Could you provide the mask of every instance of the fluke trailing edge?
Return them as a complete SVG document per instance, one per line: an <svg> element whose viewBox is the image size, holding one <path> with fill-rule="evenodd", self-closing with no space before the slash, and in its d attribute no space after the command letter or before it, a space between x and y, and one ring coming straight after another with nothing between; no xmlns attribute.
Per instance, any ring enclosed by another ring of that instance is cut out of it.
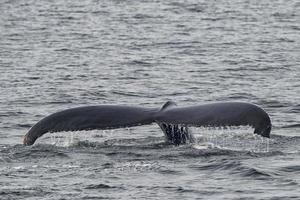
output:
<svg viewBox="0 0 300 200"><path fill-rule="evenodd" d="M166 140L170 143L178 145L193 141L193 136L189 133L188 126L237 126L248 125L253 127L255 133L264 137L270 137L271 125L271 121L267 113L261 108L253 104L238 102L226 102L206 104L197 106L177 107L174 102L169 101L160 109L136 107L130 106L110 105L90 106L67 109L50 115L42 119L32 127L24 137L23 145L32 145L39 137L48 132L73 131L99 129L114 129L124 127L128 127L157 123L165 134Z"/></svg>

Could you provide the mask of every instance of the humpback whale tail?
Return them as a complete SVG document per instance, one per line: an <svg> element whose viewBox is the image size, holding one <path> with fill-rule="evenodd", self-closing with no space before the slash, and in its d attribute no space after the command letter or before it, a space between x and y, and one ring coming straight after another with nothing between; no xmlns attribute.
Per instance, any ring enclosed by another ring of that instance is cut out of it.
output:
<svg viewBox="0 0 300 200"><path fill-rule="evenodd" d="M254 133L258 134L264 137L270 137L271 125L271 121L267 113L262 109L254 104L238 102L227 102L207 104L197 106L179 107L172 101L169 101L163 105L161 109L113 105L88 106L68 109L50 115L42 119L31 128L24 137L23 145L32 145L41 136L48 132L72 131L89 130L97 129L102 130L151 124L155 121L160 127L165 135L166 140L170 143L177 145L189 142L193 142L194 139L187 126L231 126L250 125L255 129Z"/></svg>

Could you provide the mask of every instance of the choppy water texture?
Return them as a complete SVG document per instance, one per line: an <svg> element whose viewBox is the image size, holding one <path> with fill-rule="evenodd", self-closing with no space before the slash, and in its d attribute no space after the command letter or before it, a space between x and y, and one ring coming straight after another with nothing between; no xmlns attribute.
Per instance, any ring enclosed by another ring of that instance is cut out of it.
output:
<svg viewBox="0 0 300 200"><path fill-rule="evenodd" d="M64 0L47 1L0 0L0 199L185 199L300 199L300 135L299 131L300 125L300 1L265 0L201 1L192 0L162 1L135 0L121 1ZM203 129L193 130L198 140L195 144L175 146L165 144L162 133L156 125L124 129L108 132L98 131L65 133L54 135L48 134L31 147L21 145L22 137L33 124L46 115L62 109L84 105L115 104L140 105L150 107L158 107L168 100L176 101L180 105L189 105L220 101L244 101L258 104L270 114L273 124L271 141L262 141L247 130L213 130ZM257 142L266 146L259 150L252 142Z"/></svg>

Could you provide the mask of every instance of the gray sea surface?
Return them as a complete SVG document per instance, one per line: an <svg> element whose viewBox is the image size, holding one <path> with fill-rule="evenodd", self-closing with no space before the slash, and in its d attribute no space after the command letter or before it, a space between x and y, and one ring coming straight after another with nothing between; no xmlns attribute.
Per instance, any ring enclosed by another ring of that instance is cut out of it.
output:
<svg viewBox="0 0 300 200"><path fill-rule="evenodd" d="M300 2L296 0L234 0L230 1L176 0L159 1L155 0L83 0L79 1L65 0L0 0L0 199L236 199L300 199ZM224 101L239 101L257 104L269 113L273 126L270 140L253 135L251 128L238 127L230 129L214 128L192 128L196 141L192 144L176 146L167 144L157 124L106 131L97 130L46 134L32 146L22 146L22 138L31 126L49 114L72 107L105 104L117 104L160 108L167 100L173 100L180 106L194 105Z"/></svg>

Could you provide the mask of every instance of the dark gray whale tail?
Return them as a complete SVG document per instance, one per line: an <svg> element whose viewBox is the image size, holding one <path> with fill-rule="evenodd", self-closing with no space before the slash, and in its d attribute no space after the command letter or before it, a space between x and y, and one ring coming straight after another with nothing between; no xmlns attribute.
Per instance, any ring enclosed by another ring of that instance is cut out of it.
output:
<svg viewBox="0 0 300 200"><path fill-rule="evenodd" d="M42 119L32 127L24 137L23 145L32 145L39 137L48 132L72 131L89 130L97 129L101 130L144 125L156 122L164 132L167 142L177 145L189 142L193 142L194 139L187 126L234 126L249 125L253 127L255 133L264 137L270 137L271 127L271 121L267 113L261 108L253 104L238 102L226 102L207 104L197 106L179 107L172 101L168 101L161 109L147 108L128 106L110 105L90 106L74 108L69 109L52 114Z"/></svg>

